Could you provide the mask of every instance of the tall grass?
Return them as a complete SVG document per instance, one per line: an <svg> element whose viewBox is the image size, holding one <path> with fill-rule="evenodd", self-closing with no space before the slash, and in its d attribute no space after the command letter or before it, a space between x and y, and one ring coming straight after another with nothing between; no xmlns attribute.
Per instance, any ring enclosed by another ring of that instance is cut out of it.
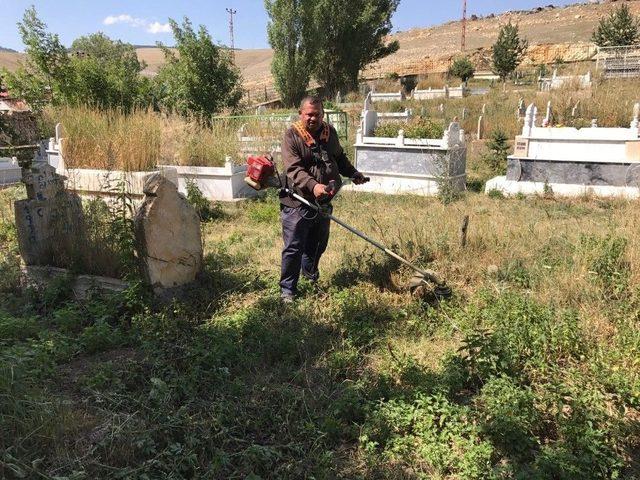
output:
<svg viewBox="0 0 640 480"><path fill-rule="evenodd" d="M163 118L163 137L161 157L163 164L175 164L185 166L198 166L219 167L224 165L227 156L234 158L238 152L239 144L237 137L237 129L234 124L227 122L214 122L211 126L207 126L193 119L187 119L173 115Z"/></svg>
<svg viewBox="0 0 640 480"><path fill-rule="evenodd" d="M45 113L46 124L61 123L63 128L63 154L67 168L89 168L130 171L147 171L155 169L158 164L171 164L199 166L223 166L227 156L235 157L238 152L237 127L231 122L216 122L210 127L195 120L174 115L166 115L150 110L136 110L127 114L118 109L100 110L86 106L49 108Z"/></svg>
<svg viewBox="0 0 640 480"><path fill-rule="evenodd" d="M160 117L150 110L137 110L128 115L119 110L99 110L85 106L72 107L65 106L48 111L46 114L62 124L64 141L63 154L67 168L94 168L111 170L142 171L154 169L160 158L162 134L162 123Z"/></svg>

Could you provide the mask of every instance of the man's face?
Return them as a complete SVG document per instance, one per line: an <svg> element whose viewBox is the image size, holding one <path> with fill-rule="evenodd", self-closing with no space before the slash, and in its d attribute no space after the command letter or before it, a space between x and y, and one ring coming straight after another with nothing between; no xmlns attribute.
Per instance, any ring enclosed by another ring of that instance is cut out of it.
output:
<svg viewBox="0 0 640 480"><path fill-rule="evenodd" d="M315 105L310 103L305 103L301 110L299 111L300 119L304 126L309 132L314 133L321 127L324 114L322 107L318 104L319 105Z"/></svg>

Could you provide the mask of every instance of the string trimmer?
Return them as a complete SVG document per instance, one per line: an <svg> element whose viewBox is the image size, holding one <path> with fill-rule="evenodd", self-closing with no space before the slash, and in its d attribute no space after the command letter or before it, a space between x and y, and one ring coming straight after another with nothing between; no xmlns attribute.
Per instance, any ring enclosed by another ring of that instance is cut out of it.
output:
<svg viewBox="0 0 640 480"><path fill-rule="evenodd" d="M439 298L449 298L452 293L451 288L432 270L421 269L388 248L331 214L330 210L322 201L330 200L337 192L335 182L331 181L325 188L326 198L320 199L321 203L311 202L283 184L282 179L278 173L275 163L270 155L258 156L249 156L247 162L247 176L244 181L257 191L272 187L278 188L283 192L320 214L331 220L403 264L412 269L415 273L408 285L412 292L417 288L431 283L435 285L434 294Z"/></svg>

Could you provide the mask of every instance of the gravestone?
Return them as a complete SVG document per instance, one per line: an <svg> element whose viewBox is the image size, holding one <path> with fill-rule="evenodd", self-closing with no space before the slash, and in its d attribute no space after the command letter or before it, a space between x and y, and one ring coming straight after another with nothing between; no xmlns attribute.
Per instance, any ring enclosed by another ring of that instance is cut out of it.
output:
<svg viewBox="0 0 640 480"><path fill-rule="evenodd" d="M484 116L482 115L478 117L477 134L477 139L480 140L483 138L484 128L484 121L483 123Z"/></svg>
<svg viewBox="0 0 640 480"><path fill-rule="evenodd" d="M136 240L143 273L157 295L163 295L175 288L192 282L201 270L203 250L202 246L199 216L183 195L179 193L176 186L159 173L148 178L144 186L145 199L136 213L135 221Z"/></svg>
<svg viewBox="0 0 640 480"><path fill-rule="evenodd" d="M579 115L580 101L579 99L572 109L572 114L571 112L572 118L576 118Z"/></svg>
<svg viewBox="0 0 640 480"><path fill-rule="evenodd" d="M527 110L527 108L523 98L520 98L517 111L517 115L519 120L523 119L525 117Z"/></svg>
<svg viewBox="0 0 640 480"><path fill-rule="evenodd" d="M27 199L16 201L14 205L19 251L26 265L48 265L67 268L73 261L74 246L83 242L83 217L81 199L75 194L67 192L64 188L63 178L55 173L55 169L48 164L36 162L29 168L24 168L22 177L27 189Z"/></svg>

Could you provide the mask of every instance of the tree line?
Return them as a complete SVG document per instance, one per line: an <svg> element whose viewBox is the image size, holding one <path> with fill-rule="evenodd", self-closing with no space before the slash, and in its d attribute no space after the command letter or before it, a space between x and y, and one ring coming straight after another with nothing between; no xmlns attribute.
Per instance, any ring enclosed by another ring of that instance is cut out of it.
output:
<svg viewBox="0 0 640 480"><path fill-rule="evenodd" d="M230 52L214 43L206 28L202 25L196 30L187 17L181 24L169 19L174 39L173 49L158 43L165 56L165 62L155 77L141 75L147 64L138 59L135 48L130 44L115 40L100 32L76 39L68 50L61 42L58 35L48 32L46 24L40 20L34 7L27 9L18 25L20 34L25 47L25 61L14 73L4 69L1 73L0 83L4 83L12 94L27 101L36 112L49 104L90 104L100 108L120 108L127 111L137 108L153 108L198 116L204 119L225 108L236 108L242 99L241 76L231 59Z"/></svg>
<svg viewBox="0 0 640 480"><path fill-rule="evenodd" d="M25 47L26 61L14 72L0 71L0 82L5 84L13 95L23 98L37 111L46 105L88 103L101 108L121 108L127 111L141 106L206 118L225 109L235 109L240 105L243 93L241 73L234 64L229 50L215 44L204 25L196 29L186 16L181 24L169 18L175 46L171 48L159 43L166 60L153 78L141 74L147 65L139 60L133 45L112 39L100 32L76 39L68 50L60 41L58 35L48 32L46 24L39 19L35 7L26 10L18 27ZM276 87L285 106L295 106L307 92L312 78L318 83L324 95L330 97L358 89L359 73L368 65L398 50L398 41L388 41L392 28L391 19L401 0L264 0L269 19L267 27L268 39L274 51L271 69ZM639 41L640 20L632 15L627 5L623 4L599 21L591 39L599 46L633 45ZM527 41L520 38L518 26L510 22L502 26L492 49L492 69L505 82L521 63L528 46ZM475 68L469 57L459 57L452 62L449 73L465 82L474 75Z"/></svg>

